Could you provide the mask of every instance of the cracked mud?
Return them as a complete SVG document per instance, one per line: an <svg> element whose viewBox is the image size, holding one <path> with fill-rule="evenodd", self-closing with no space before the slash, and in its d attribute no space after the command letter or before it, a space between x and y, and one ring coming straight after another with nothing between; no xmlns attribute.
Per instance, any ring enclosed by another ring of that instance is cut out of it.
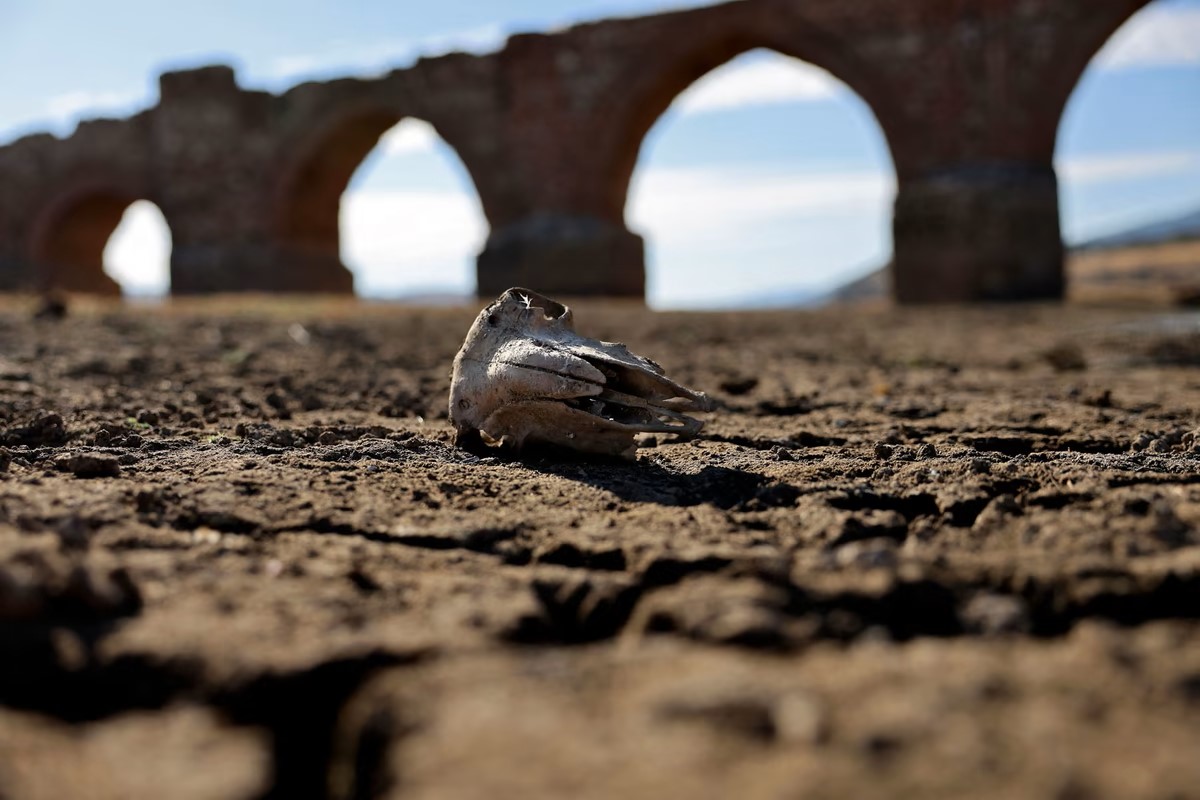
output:
<svg viewBox="0 0 1200 800"><path fill-rule="evenodd" d="M446 414L450 362L475 311L276 304L253 312L217 313L215 305L87 311L40 321L13 304L0 313L0 797L186 798L912 796L919 797L1196 798L1200 747L1200 317L1158 312L1040 308L685 315L586 304L587 335L625 342L719 404L695 442L650 442L631 463L534 450L517 457L455 448Z"/></svg>

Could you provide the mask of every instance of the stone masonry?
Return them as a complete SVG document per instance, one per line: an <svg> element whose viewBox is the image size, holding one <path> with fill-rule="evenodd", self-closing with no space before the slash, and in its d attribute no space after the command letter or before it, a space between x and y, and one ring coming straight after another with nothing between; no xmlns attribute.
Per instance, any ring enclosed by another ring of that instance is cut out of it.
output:
<svg viewBox="0 0 1200 800"><path fill-rule="evenodd" d="M896 300L909 303L1059 298L1064 290L1057 182L1052 160L1060 115L1083 69L1111 34L1148 0L737 0L692 10L583 24L556 34L517 34L496 54L430 57L377 78L305 83L278 95L241 89L231 69L219 66L164 74L157 105L127 119L86 121L66 140L39 133L0 148L0 289L44 289L112 293L118 288L100 269L103 247L128 203L145 198L160 206L172 232L171 285L174 294L247 291L351 292L354 281L339 256L338 213L341 196L353 172L387 129L409 116L429 121L462 160L479 194L491 233L478 261L478 292L488 297L514 284L553 294L644 296L643 241L625 225L626 192L644 135L675 97L701 76L751 48L768 48L824 68L850 86L872 109L887 139L897 174L892 275Z"/></svg>

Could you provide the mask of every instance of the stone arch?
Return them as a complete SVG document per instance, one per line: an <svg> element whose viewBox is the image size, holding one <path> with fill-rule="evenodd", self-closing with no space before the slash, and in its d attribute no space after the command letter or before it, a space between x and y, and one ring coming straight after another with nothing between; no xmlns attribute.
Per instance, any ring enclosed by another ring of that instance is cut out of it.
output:
<svg viewBox="0 0 1200 800"><path fill-rule="evenodd" d="M405 119L414 118L429 122L463 165L487 217L488 204L478 189L474 174L462 153L434 122L419 114L410 114L385 104L365 104L340 111L292 148L296 154L285 167L273 204L276 211L273 222L276 241L287 254L295 267L308 270L315 283L310 284L324 291L347 292L353 291L353 279L341 259L341 240L339 217L342 198L356 170L376 147L384 134Z"/></svg>
<svg viewBox="0 0 1200 800"><path fill-rule="evenodd" d="M1095 291L1088 278L1097 270L1106 270L1130 258L1129 252L1117 254L1102 248L1085 247L1089 241L1194 210L1198 196L1197 169L1185 160L1168 170L1104 174L1104 160L1157 153L1170 161L1175 147L1188 148L1196 139L1197 128L1185 100L1187 91L1161 92L1165 85L1160 69L1146 70L1135 64L1119 72L1105 70L1101 64L1102 52L1139 23L1151 23L1160 12L1171 13L1169 3L1147 2L1114 25L1115 17L1098 33L1107 33L1092 50L1062 105L1055 130L1054 155L1058 180L1058 200L1066 256L1065 283L1079 282L1069 294ZM1186 289L1193 266L1161 243L1141 242L1128 245L1136 252L1139 269L1111 279L1110 290L1133 297L1143 292L1161 298ZM1126 127L1120 120L1134 118L1144 123ZM1122 274L1120 268L1113 269L1114 277ZM1120 86L1119 94L1109 87Z"/></svg>
<svg viewBox="0 0 1200 800"><path fill-rule="evenodd" d="M687 31L676 37L674 44L657 52L650 64L640 63L623 78L625 100L617 109L609 109L599 127L604 133L598 137L598 148L606 177L602 204L605 218L621 222L630 182L645 136L676 98L706 74L755 49L772 51L824 69L847 86L862 99L882 131L893 164L899 169L890 128L890 102L882 85L874 81L869 67L856 61L845 44L814 27L799 25L789 32L776 16L759 23L759 17L746 16L744 27L708 26L690 35Z"/></svg>
<svg viewBox="0 0 1200 800"><path fill-rule="evenodd" d="M26 257L33 267L35 288L115 296L121 295L121 286L104 271L104 250L128 207L138 200L156 201L142 185L126 181L101 179L82 182L58 194L35 216L28 241Z"/></svg>
<svg viewBox="0 0 1200 800"><path fill-rule="evenodd" d="M1134 15L1150 4L1153 0L1116 0L1098 8L1088 7L1082 17L1072 22L1071 35L1060 37L1055 52L1056 69L1042 70L1039 75L1043 82L1039 90L1047 107L1053 111L1054 117L1046 127L1048 138L1043 145L1047 154L1052 157L1056 150L1063 117L1085 71L1102 48Z"/></svg>
<svg viewBox="0 0 1200 800"><path fill-rule="evenodd" d="M382 135L403 118L393 110L369 109L358 113L353 113L328 124L300 148L300 154L284 180L278 205L277 234L285 244L337 256L339 245L338 215L342 196L356 169L378 143Z"/></svg>
<svg viewBox="0 0 1200 800"><path fill-rule="evenodd" d="M822 86L836 86L811 102L771 102L772 108L760 108L761 125L735 115L690 115L673 107L664 113L646 135L626 200L626 226L646 237L647 300L657 307L717 304L738 300L766 302L770 292L792 293L834 280L849 280L886 264L892 256L891 222L896 173L884 134L863 100L834 78L824 74ZM680 99L688 99L708 81L715 81L714 89L747 67L754 76L793 75L799 81L822 75L804 62L756 47L705 75ZM687 152L710 152L707 166L698 161L672 162L670 154L682 145ZM696 219L710 218L704 233L727 232L696 245ZM742 173L740 178L705 179L704 175L733 169ZM688 176L686 192L668 176L676 168ZM771 148L771 172L764 172L759 147ZM745 263L732 274L715 265ZM716 142L705 141L697 133L714 131ZM769 206L756 203L765 191L771 199ZM712 280L694 281L701 268Z"/></svg>
<svg viewBox="0 0 1200 800"><path fill-rule="evenodd" d="M123 295L145 298L170 296L172 287L171 270L172 233L161 207L148 200L138 200L126 208L120 222L104 248L104 271L120 283Z"/></svg>

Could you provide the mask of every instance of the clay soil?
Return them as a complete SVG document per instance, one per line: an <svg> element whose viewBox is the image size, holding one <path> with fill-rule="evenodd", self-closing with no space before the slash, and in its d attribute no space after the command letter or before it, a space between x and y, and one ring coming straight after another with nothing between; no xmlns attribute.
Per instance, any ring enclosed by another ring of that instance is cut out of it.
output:
<svg viewBox="0 0 1200 800"><path fill-rule="evenodd" d="M446 416L449 364L475 311L247 301L161 308L75 308L63 319L33 319L30 306L10 302L0 320L0 798L870 798L1196 798L1200 784L1200 315L1165 311L1038 307L668 315L585 303L575 309L581 333L624 342L720 402L696 442L648 441L635 462L591 461L554 453L470 453L453 446Z"/></svg>

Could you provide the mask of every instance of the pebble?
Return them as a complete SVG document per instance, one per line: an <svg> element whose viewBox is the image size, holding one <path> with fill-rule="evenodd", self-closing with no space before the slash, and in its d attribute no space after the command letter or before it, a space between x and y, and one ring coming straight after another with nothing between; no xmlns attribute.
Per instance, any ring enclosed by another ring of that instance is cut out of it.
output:
<svg viewBox="0 0 1200 800"><path fill-rule="evenodd" d="M991 463L985 459L981 458L973 458L970 463L970 469L973 473L982 474L987 474L991 472Z"/></svg>
<svg viewBox="0 0 1200 800"><path fill-rule="evenodd" d="M120 476L120 464L115 456L104 454L93 454L85 453L68 456L58 459L55 463L56 468L62 471L71 472L75 477L87 479Z"/></svg>

